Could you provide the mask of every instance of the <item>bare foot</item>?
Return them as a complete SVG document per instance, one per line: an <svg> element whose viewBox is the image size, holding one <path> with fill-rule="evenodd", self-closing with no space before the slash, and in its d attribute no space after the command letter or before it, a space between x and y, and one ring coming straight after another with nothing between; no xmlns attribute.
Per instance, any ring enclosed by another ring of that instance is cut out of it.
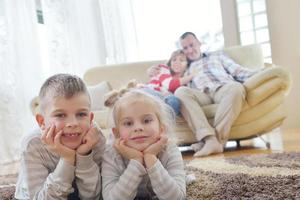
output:
<svg viewBox="0 0 300 200"><path fill-rule="evenodd" d="M205 138L205 143L203 147L200 151L197 151L194 155L194 157L202 157L207 156L211 154L214 154L223 152L223 146L222 144L218 142L217 138L214 136L207 136L209 137Z"/></svg>

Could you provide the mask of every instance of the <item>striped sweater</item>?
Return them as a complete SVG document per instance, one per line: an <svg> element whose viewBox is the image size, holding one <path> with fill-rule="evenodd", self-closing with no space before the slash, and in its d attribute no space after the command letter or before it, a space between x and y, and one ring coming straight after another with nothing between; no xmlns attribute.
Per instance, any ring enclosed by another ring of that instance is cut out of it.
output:
<svg viewBox="0 0 300 200"><path fill-rule="evenodd" d="M100 167L105 146L105 138L101 136L100 141L88 156L76 155L76 161L75 166L69 164L58 156L58 155L50 151L42 142L40 138L41 134L38 129L31 134L24 138L22 146L21 167L16 187L15 198L18 199L45 199L52 200L79 199L101 199L101 182Z"/></svg>
<svg viewBox="0 0 300 200"><path fill-rule="evenodd" d="M182 156L176 145L172 144L168 145L166 149L159 154L157 162L151 168L147 169L137 161L132 159L130 160L124 159L110 143L105 151L102 166L102 194L104 200L122 200L145 199L176 200L185 199L186 193L185 173Z"/></svg>
<svg viewBox="0 0 300 200"><path fill-rule="evenodd" d="M162 91L174 93L177 88L181 86L180 79L180 77L178 77L172 76L171 72L170 71L170 67L166 65L161 64L159 65L160 69L160 73L157 76L151 77L151 79L147 86L155 90L162 92Z"/></svg>

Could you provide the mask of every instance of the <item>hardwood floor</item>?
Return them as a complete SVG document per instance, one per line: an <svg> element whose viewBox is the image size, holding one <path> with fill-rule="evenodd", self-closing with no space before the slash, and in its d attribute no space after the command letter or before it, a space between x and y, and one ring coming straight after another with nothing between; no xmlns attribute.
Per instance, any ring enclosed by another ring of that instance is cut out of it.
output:
<svg viewBox="0 0 300 200"><path fill-rule="evenodd" d="M249 140L241 141L241 147L236 147L236 142L232 141L233 142L227 142L225 150L222 154L210 155L210 157L218 157L239 156L249 154L255 154L268 153L288 151L300 151L300 129L281 130L278 128L269 133L262 136L263 140L270 142L270 148L268 148L261 138L257 138ZM184 151L183 156L184 160L201 159L201 158L193 158L194 151Z"/></svg>
<svg viewBox="0 0 300 200"><path fill-rule="evenodd" d="M274 152L293 151L300 151L300 129L286 130L275 129L275 130L263 136L264 140L269 141L270 143L270 149L268 149L262 139L258 138L253 139L249 140L241 141L241 147L237 148L235 142L228 142L225 149L224 153L220 154L212 155L209 157L218 157L237 156L249 154L253 154L270 153ZM0 175L11 174L16 173L19 168L19 162L14 162L9 164L3 165L0 166ZM201 159L201 158L193 158L194 151L185 151L182 152L184 160Z"/></svg>

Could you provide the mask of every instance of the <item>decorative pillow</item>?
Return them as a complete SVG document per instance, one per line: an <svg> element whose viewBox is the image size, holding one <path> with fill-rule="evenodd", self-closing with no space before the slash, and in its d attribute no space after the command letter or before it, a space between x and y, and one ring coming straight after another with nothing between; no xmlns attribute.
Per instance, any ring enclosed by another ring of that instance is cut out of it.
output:
<svg viewBox="0 0 300 200"><path fill-rule="evenodd" d="M104 95L111 90L111 88L107 81L103 81L96 85L90 86L87 87L87 88L90 94L91 100L91 110L93 111L97 110L101 110L105 108L104 105Z"/></svg>

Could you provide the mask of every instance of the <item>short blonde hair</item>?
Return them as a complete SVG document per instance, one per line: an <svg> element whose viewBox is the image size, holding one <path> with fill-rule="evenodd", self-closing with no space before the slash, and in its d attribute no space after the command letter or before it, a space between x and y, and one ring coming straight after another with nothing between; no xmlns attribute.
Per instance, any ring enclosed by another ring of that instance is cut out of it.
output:
<svg viewBox="0 0 300 200"><path fill-rule="evenodd" d="M44 112L47 104L47 100L51 99L51 100L56 98L59 97L63 97L67 99L71 98L72 97L77 94L81 93L86 94L89 98L90 101L90 96L88 92L87 88L82 79L75 75L65 74L57 74L50 77L45 81L40 90L39 94L40 112Z"/></svg>
<svg viewBox="0 0 300 200"><path fill-rule="evenodd" d="M118 126L118 117L123 104L125 102L131 101L134 102L140 101L141 102L146 102L153 106L153 110L159 121L160 125L163 125L165 128L165 130L168 135L172 134L172 129L175 123L175 114L173 110L173 109L160 99L159 98L144 92L138 89L133 89L123 94L118 98L116 100L112 108L112 119L114 124L112 125L117 126Z"/></svg>

